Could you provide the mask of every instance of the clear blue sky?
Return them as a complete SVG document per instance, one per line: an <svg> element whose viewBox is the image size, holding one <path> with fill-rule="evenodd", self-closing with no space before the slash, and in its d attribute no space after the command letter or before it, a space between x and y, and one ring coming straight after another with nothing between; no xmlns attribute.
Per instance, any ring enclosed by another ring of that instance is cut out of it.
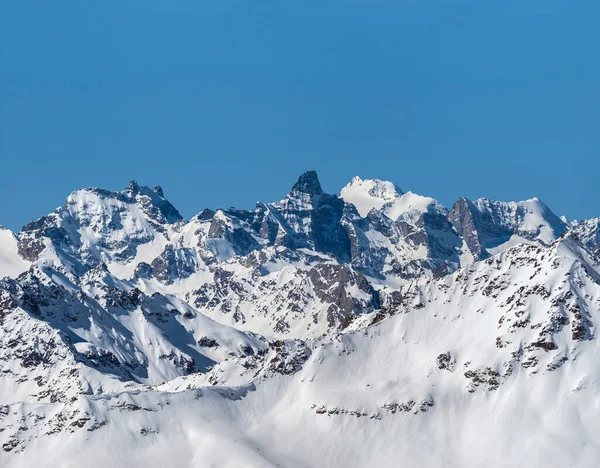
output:
<svg viewBox="0 0 600 468"><path fill-rule="evenodd" d="M3 0L0 7L0 223L13 229L58 207L72 190L90 185L119 190L132 178L145 185L162 185L166 195L187 218L205 207L253 207L255 200L272 201L282 198L301 172L316 169L326 191L336 192L355 175L393 180L402 188L435 197L448 206L460 196L513 200L539 196L558 214L574 218L600 216L600 2L596 0L450 0L147 0L57 1Z"/></svg>

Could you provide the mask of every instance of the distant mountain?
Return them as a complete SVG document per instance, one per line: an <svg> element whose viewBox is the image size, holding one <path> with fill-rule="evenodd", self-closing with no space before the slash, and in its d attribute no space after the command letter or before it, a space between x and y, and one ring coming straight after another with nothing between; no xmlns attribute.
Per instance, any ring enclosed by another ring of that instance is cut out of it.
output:
<svg viewBox="0 0 600 468"><path fill-rule="evenodd" d="M394 201L403 196L402 190L392 183L379 180L378 179L364 180L357 176L341 190L340 197L346 202L354 205L361 216L366 217L372 209L380 210L386 203Z"/></svg>
<svg viewBox="0 0 600 468"><path fill-rule="evenodd" d="M254 210L206 209L186 221L161 190L132 183L119 193L91 187L73 192L61 208L25 226L19 234L0 227L0 407L0 439L3 466L159 466L345 466L593 466L600 453L594 438L598 430L597 328L600 321L600 218L566 224L538 199L509 202L460 199L449 210L434 199L401 190L391 182L354 178L338 195L325 193L314 170L304 173L280 202L256 204Z"/></svg>

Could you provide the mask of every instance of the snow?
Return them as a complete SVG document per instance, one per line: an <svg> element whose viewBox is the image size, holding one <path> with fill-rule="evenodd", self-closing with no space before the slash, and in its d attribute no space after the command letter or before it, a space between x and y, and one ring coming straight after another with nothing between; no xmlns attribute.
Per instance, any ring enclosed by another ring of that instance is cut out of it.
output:
<svg viewBox="0 0 600 468"><path fill-rule="evenodd" d="M359 214L364 217L373 209L380 209L385 204L396 199L402 195L402 191L392 183L375 179L363 180L357 176L340 191L340 197L346 202L355 206Z"/></svg>
<svg viewBox="0 0 600 468"><path fill-rule="evenodd" d="M118 261L107 261L106 263L110 272L119 278L131 278L134 274L136 268L141 262L151 263L164 249L169 243L165 236L160 233L156 233L150 241L137 247L135 257L126 263Z"/></svg>
<svg viewBox="0 0 600 468"><path fill-rule="evenodd" d="M535 242L523 237L517 235L513 235L503 242L496 245L490 246L486 246L486 249L489 254L494 255L504 252L504 251L521 244L535 244Z"/></svg>
<svg viewBox="0 0 600 468"><path fill-rule="evenodd" d="M0 228L0 272L20 279L0 281L0 439L2 467L56 466L209 467L365 467L596 466L600 453L599 380L600 266L592 252L598 245L598 219L575 223L562 235L565 225L538 199L507 203L480 199L473 204L502 229L484 246L491 257L478 261L449 223L446 209L433 199L401 190L388 181L353 179L339 196L357 208L360 218L337 198L323 193L311 172L279 203L257 205L267 214L222 210L186 221L167 206L168 217L156 211L163 193L133 184L123 193L89 189L72 193L65 206L50 214L43 229L20 233L18 239L42 239L44 248L32 265L19 257L15 235ZM313 217L312 207L334 208L352 242L352 257L346 262L306 240L329 219ZM436 248L449 269L434 275ZM134 273L143 261L153 274ZM259 223L272 237L250 228Z"/></svg>
<svg viewBox="0 0 600 468"><path fill-rule="evenodd" d="M547 246L556 239L557 233L561 233L564 229L565 224L562 220L552 213L550 209L542 202L538 198L534 198L519 202L505 202L493 201L484 198L473 201L474 205L482 212L488 212L497 222L502 223L513 228L523 237L534 237Z"/></svg>
<svg viewBox="0 0 600 468"><path fill-rule="evenodd" d="M382 207L382 211L392 220L397 220L402 217L406 217L408 219L413 219L414 217L426 212L431 208L437 209L443 212L445 210L435 199L415 194L409 191L400 197L392 201L388 202Z"/></svg>
<svg viewBox="0 0 600 468"><path fill-rule="evenodd" d="M155 238L155 232L144 213L137 204L125 201L113 196L106 196L92 190L85 189L74 192L68 197L65 206L71 218L77 222L77 230L80 237L81 249L99 253L105 261L109 262L113 260L112 256L102 245L112 245L119 246L132 242L145 243ZM69 222L67 217L65 224Z"/></svg>
<svg viewBox="0 0 600 468"><path fill-rule="evenodd" d="M11 231L0 226L0 278L7 276L15 278L29 268L30 264L19 256L17 246L17 239Z"/></svg>
<svg viewBox="0 0 600 468"><path fill-rule="evenodd" d="M567 290L562 283L567 271L578 277L572 279L590 296L584 301L591 305L600 299L599 285L584 276L576 245L568 240L546 250L529 250L523 244L493 258L492 265L482 262L443 279L418 287L431 300L418 309L412 307L371 327L336 336L329 336L311 342L312 355L297 373L237 382L234 387L208 386L200 380L181 377L161 386L86 398L86 409L108 423L94 432L82 430L35 438L25 451L7 457L7 467L35 466L42 457L51 466L108 466L240 466L333 467L396 466L400 459L406 466L493 467L528 466L595 466L600 450L595 442L600 426L596 404L598 393L596 364L600 351L594 342L573 342L568 327L553 336L559 348L552 352L533 350L540 363L534 368L517 367L511 375L503 376L515 350L535 339L540 330L514 328L506 321L499 328L498 321L508 310L503 304L523 286L531 286L530 278L536 267L527 260L534 257L544 270L538 281L557 297ZM499 388L490 391L481 384L470 393L465 372L489 367L499 372ZM549 299L531 296L525 300L533 323L547 321ZM506 277L508 286L495 298L484 294L484 286ZM436 367L436 358L447 351L455 361L453 372ZM415 400L412 411L393 413L383 407ZM545 365L564 354L569 364L550 373ZM145 411L124 411L110 408L126 403L149 409ZM503 349L495 346L498 335L509 342ZM589 309L595 320L600 318L596 309ZM429 400L434 406L421 406ZM364 415L357 418L350 410Z"/></svg>

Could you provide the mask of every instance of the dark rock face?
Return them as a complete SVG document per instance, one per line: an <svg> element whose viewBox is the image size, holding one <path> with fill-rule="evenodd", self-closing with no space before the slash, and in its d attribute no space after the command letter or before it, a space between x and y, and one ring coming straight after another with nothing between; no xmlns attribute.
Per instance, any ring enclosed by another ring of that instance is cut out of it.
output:
<svg viewBox="0 0 600 468"><path fill-rule="evenodd" d="M209 220L214 216L216 212L214 210L208 209L203 209L197 216L198 219L202 221Z"/></svg>
<svg viewBox="0 0 600 468"><path fill-rule="evenodd" d="M278 203L268 204L258 203L254 211L230 209L222 211L223 215L233 222L229 223L224 219L216 216L216 212L204 211L197 217L202 220L211 220L208 237L225 239L229 241L237 255L247 255L250 251L259 249L265 245L281 245L291 249L306 248L329 254L341 261L350 261L351 255L350 240L343 221L345 209L345 202L338 197L324 193L314 171L309 171L301 176L285 199Z"/></svg>
<svg viewBox="0 0 600 468"><path fill-rule="evenodd" d="M18 243L18 252L20 256L24 259L32 262L38 260L40 253L44 250L45 246L42 240L37 239L33 238L22 237Z"/></svg>
<svg viewBox="0 0 600 468"><path fill-rule="evenodd" d="M258 234L259 237L266 240L269 245L274 245L276 241L280 226L275 217L271 214L268 206L258 201L254 214L251 226L252 231Z"/></svg>
<svg viewBox="0 0 600 468"><path fill-rule="evenodd" d="M496 220L490 211L480 211L471 201L465 198L462 198L456 202L449 214L448 218L459 234L465 241L470 251L473 255L475 259L482 259L490 256L484 249L485 244L492 243L500 243L508 238L513 234L517 233L516 229L507 222L503 222L499 214L499 209L495 208L496 212Z"/></svg>
<svg viewBox="0 0 600 468"><path fill-rule="evenodd" d="M37 220L29 223L24 226L18 238L18 251L21 257L30 261L36 261L41 253L46 247L44 239L48 239L52 244L59 248L64 248L71 243L70 237L66 230L58 224L58 213L56 212L48 216L44 216Z"/></svg>
<svg viewBox="0 0 600 468"><path fill-rule="evenodd" d="M270 205L270 209L276 212L275 217L279 219L286 234L282 244L291 248L306 247L335 256L339 261L350 261L350 240L342 222L345 204L343 200L336 196L325 194L322 190L315 171L309 171L301 176L286 198L280 202Z"/></svg>
<svg viewBox="0 0 600 468"><path fill-rule="evenodd" d="M353 315L363 313L370 312L380 307L378 294L362 274L351 271L344 265L320 264L311 269L307 274L312 284L317 297L330 305L327 311L327 319L330 326L345 325ZM360 301L347 293L347 287L355 286L361 291L369 295L370 300L366 302Z"/></svg>
<svg viewBox="0 0 600 468"><path fill-rule="evenodd" d="M92 365L97 368L119 368L121 365L121 363L115 355L111 352L103 349L99 349L94 347L82 353L85 358L91 361Z"/></svg>
<svg viewBox="0 0 600 468"><path fill-rule="evenodd" d="M439 369L444 370L451 372L454 370L454 361L450 353L451 352L447 352L439 355L436 359L436 364Z"/></svg>
<svg viewBox="0 0 600 468"><path fill-rule="evenodd" d="M231 226L223 219L213 216L210 225L207 238L212 239L223 239L228 241L232 247L236 255L246 255L254 250L258 250L261 246L248 230L241 227ZM235 215L229 211L224 213L230 216L236 216L239 219L243 217L249 217L247 212L235 212Z"/></svg>
<svg viewBox="0 0 600 468"><path fill-rule="evenodd" d="M134 275L135 277L145 279L150 279L152 276L152 266L149 264L145 262L140 262L136 268Z"/></svg>
<svg viewBox="0 0 600 468"><path fill-rule="evenodd" d="M427 237L428 257L434 261L435 268L452 261L455 263L458 261L457 255L462 243L452 225L443 213L432 211L423 214L422 221L422 227ZM417 222L417 226L420 226L421 222Z"/></svg>
<svg viewBox="0 0 600 468"><path fill-rule="evenodd" d="M318 196L324 193L319 182L317 174L314 170L310 170L301 175L298 180L294 185L292 189L292 193L302 193L307 194L310 196Z"/></svg>
<svg viewBox="0 0 600 468"><path fill-rule="evenodd" d="M165 284L170 284L177 279L187 278L197 270L197 261L195 253L192 249L186 248L174 249L172 246L168 245L160 256L154 259L151 264L151 274L160 281ZM142 272L147 271L147 267L144 266Z"/></svg>
<svg viewBox="0 0 600 468"><path fill-rule="evenodd" d="M178 211L165 197L162 189L159 185L153 189L145 186L139 186L135 181L131 181L124 193L131 202L137 203L144 212L153 220L158 223L166 223L171 224L183 220L183 218Z"/></svg>
<svg viewBox="0 0 600 468"><path fill-rule="evenodd" d="M314 227L313 242L316 250L332 254L338 259L342 261L348 261L350 258L350 241L348 235L341 222L343 212L344 204L338 197L331 197L314 210L311 216L311 220Z"/></svg>
<svg viewBox="0 0 600 468"><path fill-rule="evenodd" d="M217 347L219 346L217 340L213 339L206 336L202 336L197 342L199 346L204 347L212 348Z"/></svg>
<svg viewBox="0 0 600 468"><path fill-rule="evenodd" d="M477 215L477 210L470 200L462 198L454 204L452 209L449 213L448 218L458 233L465 241L470 251L475 257L479 257L482 252L478 228L475 218Z"/></svg>

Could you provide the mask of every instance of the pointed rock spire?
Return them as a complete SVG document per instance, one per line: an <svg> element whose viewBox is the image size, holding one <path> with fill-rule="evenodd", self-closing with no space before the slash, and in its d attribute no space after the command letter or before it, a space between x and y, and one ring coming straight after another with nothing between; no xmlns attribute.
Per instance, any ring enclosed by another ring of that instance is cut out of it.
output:
<svg viewBox="0 0 600 468"><path fill-rule="evenodd" d="M324 193L321 187L316 171L310 170L301 175L298 180L292 188L292 192L300 193L304 193L310 195L320 195Z"/></svg>
<svg viewBox="0 0 600 468"><path fill-rule="evenodd" d="M140 187L136 181L135 180L131 180L128 185L126 189L126 190L130 191L135 194L140 192Z"/></svg>

